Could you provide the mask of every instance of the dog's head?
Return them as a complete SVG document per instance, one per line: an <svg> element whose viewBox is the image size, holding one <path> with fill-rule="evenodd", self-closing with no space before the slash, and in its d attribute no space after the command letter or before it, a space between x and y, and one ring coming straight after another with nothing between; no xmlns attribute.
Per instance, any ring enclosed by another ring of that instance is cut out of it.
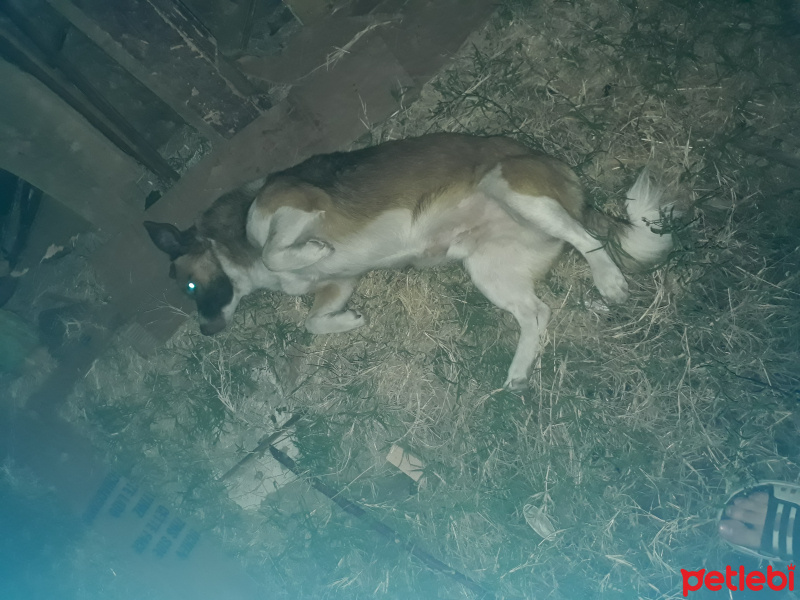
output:
<svg viewBox="0 0 800 600"><path fill-rule="evenodd" d="M227 276L214 252L211 241L200 236L196 227L181 231L171 224L147 221L144 225L150 237L156 246L170 257L171 261L169 276L176 280L183 291L195 301L201 322L200 329L204 335L213 335L225 328L238 303L238 299L231 279Z"/></svg>

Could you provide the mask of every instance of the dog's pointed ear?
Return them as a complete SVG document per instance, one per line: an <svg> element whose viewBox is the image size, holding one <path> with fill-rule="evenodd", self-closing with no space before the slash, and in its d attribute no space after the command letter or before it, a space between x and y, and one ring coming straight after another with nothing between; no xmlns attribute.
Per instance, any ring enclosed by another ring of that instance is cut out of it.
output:
<svg viewBox="0 0 800 600"><path fill-rule="evenodd" d="M173 225L168 223L159 223L148 221L143 223L151 239L158 248L169 256L172 261L188 252L192 244L196 239L196 229L194 227L182 232Z"/></svg>

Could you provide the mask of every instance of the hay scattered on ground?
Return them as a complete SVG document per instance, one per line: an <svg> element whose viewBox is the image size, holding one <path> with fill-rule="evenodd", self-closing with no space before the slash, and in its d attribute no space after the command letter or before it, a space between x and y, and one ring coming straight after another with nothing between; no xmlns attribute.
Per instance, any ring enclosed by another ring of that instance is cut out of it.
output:
<svg viewBox="0 0 800 600"><path fill-rule="evenodd" d="M469 593L370 533L299 480L273 495L257 510L243 511L217 479L274 427L275 411L304 413L296 435L303 468L369 508L372 515L502 597L595 598L680 598L680 570L725 563L713 522L730 491L763 478L796 480L800 475L798 445L800 252L794 115L799 75L786 57L798 55L798 21L782 2L726 3L543 0L537 3L507 2L412 106L363 136L362 145L439 130L508 135L567 160L581 173L593 204L619 214L624 193L643 166L650 164L685 214L675 226L678 248L665 266L631 278L633 296L626 306L604 311L583 259L567 254L537 291L554 310L547 343L531 392L519 395L498 391L517 340L516 323L484 300L458 268L371 274L364 279L352 301L371 317L371 327L340 335L312 337L300 327L309 300L263 294L245 300L230 331L214 339L202 338L190 322L152 362L121 349L94 367L67 410L123 471L148 482L187 512L215 525L220 541L256 575L268 572L285 583L285 598L472 597ZM426 485L414 491L399 485L384 457L396 443L424 461ZM542 508L558 532L544 542L525 522L523 506Z"/></svg>

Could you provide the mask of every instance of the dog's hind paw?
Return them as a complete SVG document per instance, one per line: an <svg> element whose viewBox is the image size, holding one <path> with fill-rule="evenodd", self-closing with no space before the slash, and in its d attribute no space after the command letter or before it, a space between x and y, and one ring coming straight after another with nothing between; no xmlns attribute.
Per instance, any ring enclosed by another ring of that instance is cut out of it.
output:
<svg viewBox="0 0 800 600"><path fill-rule="evenodd" d="M601 294L609 303L616 304L622 304L628 299L629 295L628 283L621 271L614 265L613 269L609 268L603 272L595 272L595 284L598 290Z"/></svg>
<svg viewBox="0 0 800 600"><path fill-rule="evenodd" d="M308 331L314 334L342 333L366 325L368 322L367 318L359 312L352 310L345 310L340 312L332 314L310 316L306 319L305 326Z"/></svg>

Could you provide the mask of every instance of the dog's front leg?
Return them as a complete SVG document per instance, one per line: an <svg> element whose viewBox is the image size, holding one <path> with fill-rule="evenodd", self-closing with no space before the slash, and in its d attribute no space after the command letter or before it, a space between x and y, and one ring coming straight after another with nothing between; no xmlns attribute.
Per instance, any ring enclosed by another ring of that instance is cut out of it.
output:
<svg viewBox="0 0 800 600"><path fill-rule="evenodd" d="M329 243L316 237L321 229L321 221L324 215L324 211L304 211L289 207L282 207L271 218L269 235L262 252L262 260L269 270L276 271L289 271L301 269L314 264L333 253L334 249Z"/></svg>
<svg viewBox="0 0 800 600"><path fill-rule="evenodd" d="M333 253L333 246L321 240L312 239L305 242L277 249L273 248L265 249L262 255L262 260L267 268L277 272L298 270L312 265Z"/></svg>
<svg viewBox="0 0 800 600"><path fill-rule="evenodd" d="M326 283L317 289L313 305L305 321L305 326L308 331L315 334L334 333L346 332L366 324L367 320L362 314L353 310L345 310L346 303L352 294L357 283L357 279L344 279Z"/></svg>

